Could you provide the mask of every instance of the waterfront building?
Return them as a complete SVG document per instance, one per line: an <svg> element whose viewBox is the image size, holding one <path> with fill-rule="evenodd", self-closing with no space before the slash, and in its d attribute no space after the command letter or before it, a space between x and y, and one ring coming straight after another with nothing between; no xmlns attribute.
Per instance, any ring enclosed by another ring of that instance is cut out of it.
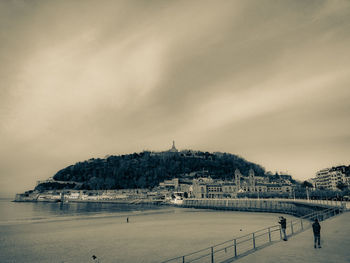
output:
<svg viewBox="0 0 350 263"><path fill-rule="evenodd" d="M338 166L330 168L326 168L321 170L316 173L316 177L314 178L315 186L316 188L321 189L335 190L339 190L337 186L340 184L343 184L348 187L350 186L350 166L346 166L342 165L343 166Z"/></svg>
<svg viewBox="0 0 350 263"><path fill-rule="evenodd" d="M81 195L80 192L71 192L70 194L65 196L66 198L73 199L81 199Z"/></svg>
<svg viewBox="0 0 350 263"><path fill-rule="evenodd" d="M223 198L236 198L239 188L233 183L227 182L223 184L222 185Z"/></svg>
<svg viewBox="0 0 350 263"><path fill-rule="evenodd" d="M222 185L220 184L210 184L212 185L207 185L207 198L223 198Z"/></svg>
<svg viewBox="0 0 350 263"><path fill-rule="evenodd" d="M195 198L208 198L208 190L207 186L214 183L214 179L213 181L210 177L208 178L201 178L195 179L193 180L192 189L192 197Z"/></svg>
<svg viewBox="0 0 350 263"><path fill-rule="evenodd" d="M180 192L184 192L186 197L187 194L188 197L192 196L193 190L192 181L191 183L185 182L181 182L178 189Z"/></svg>
<svg viewBox="0 0 350 263"><path fill-rule="evenodd" d="M328 168L326 168L321 170L316 173L315 184L316 188L321 189L331 189L331 177L329 174L330 169Z"/></svg>
<svg viewBox="0 0 350 263"><path fill-rule="evenodd" d="M192 197L197 198L236 198L238 193L286 193L291 194L293 191L293 185L287 180L282 179L277 182L269 182L267 178L261 177L263 176L256 177L253 169L250 169L247 177L242 176L239 170L240 169L236 169L232 181L226 181L214 180L210 178L204 178L194 179L193 182Z"/></svg>
<svg viewBox="0 0 350 263"><path fill-rule="evenodd" d="M192 197L197 198L233 198L237 197L237 189L236 185L232 182L214 181L210 182L209 184L203 181L199 180L195 180L192 186Z"/></svg>

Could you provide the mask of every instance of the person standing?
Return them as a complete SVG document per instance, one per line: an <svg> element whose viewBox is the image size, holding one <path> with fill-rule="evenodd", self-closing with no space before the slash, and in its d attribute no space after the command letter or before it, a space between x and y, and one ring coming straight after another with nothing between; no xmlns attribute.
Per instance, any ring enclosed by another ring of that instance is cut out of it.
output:
<svg viewBox="0 0 350 263"><path fill-rule="evenodd" d="M320 247L321 249L320 242L320 233L321 227L317 218L316 218L313 224L312 225L314 237L314 247L315 249L317 244L319 249Z"/></svg>
<svg viewBox="0 0 350 263"><path fill-rule="evenodd" d="M281 226L281 230L283 234L283 240L285 241L289 240L287 238L286 231L286 227L287 223L286 222L286 218L285 218L282 216L280 216L280 219L279 223Z"/></svg>

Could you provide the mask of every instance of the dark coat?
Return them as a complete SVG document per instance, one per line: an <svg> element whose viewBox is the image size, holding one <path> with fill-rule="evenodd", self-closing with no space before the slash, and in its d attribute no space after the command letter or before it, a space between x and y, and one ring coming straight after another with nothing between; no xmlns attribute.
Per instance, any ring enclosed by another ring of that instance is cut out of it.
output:
<svg viewBox="0 0 350 263"><path fill-rule="evenodd" d="M279 221L279 224L281 224L281 228L284 229L286 228L286 220L287 219L283 218Z"/></svg>
<svg viewBox="0 0 350 263"><path fill-rule="evenodd" d="M316 222L312 224L313 231L314 235L320 235L321 226L320 226L319 222Z"/></svg>

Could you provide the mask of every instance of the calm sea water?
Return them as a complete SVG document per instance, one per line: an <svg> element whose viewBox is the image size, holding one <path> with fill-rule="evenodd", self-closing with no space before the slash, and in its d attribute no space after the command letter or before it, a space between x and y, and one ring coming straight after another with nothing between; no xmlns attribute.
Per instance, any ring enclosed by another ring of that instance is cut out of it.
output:
<svg viewBox="0 0 350 263"><path fill-rule="evenodd" d="M9 223L30 222L35 221L55 219L61 219L73 217L92 216L106 216L110 215L117 216L118 214L123 215L127 213L131 213L144 212L148 210L159 210L162 208L158 206L132 205L101 203L61 203L39 202L12 202L12 199L0 199L0 224Z"/></svg>

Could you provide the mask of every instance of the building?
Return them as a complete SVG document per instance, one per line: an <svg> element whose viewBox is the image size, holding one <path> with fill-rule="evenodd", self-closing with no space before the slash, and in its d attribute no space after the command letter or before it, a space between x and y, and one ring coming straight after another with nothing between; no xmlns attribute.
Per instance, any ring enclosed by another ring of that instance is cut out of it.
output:
<svg viewBox="0 0 350 263"><path fill-rule="evenodd" d="M222 184L223 199L224 198L235 198L237 197L238 189L236 186L236 184L227 182L227 183Z"/></svg>
<svg viewBox="0 0 350 263"><path fill-rule="evenodd" d="M179 179L177 178L173 178L175 179L167 180L166 180L160 183L159 186L161 188L169 190L180 190L178 189L179 187Z"/></svg>
<svg viewBox="0 0 350 263"><path fill-rule="evenodd" d="M259 197L259 193L278 193L291 195L293 192L293 186L289 180L284 180L284 179L269 181L269 177L265 176L255 176L254 170L250 169L247 176L242 175L239 169L236 169L231 180L214 180L209 175L197 178L190 174L185 177L179 178L175 178L171 180L166 180L159 184L159 191L168 191L168 195L176 191L186 192L188 197L201 199L204 198L213 198L217 199L222 198L237 198L239 193L257 193ZM199 172L194 175L198 176Z"/></svg>
<svg viewBox="0 0 350 263"><path fill-rule="evenodd" d="M207 178L203 178L193 179L192 190L192 197L195 198L208 198L209 195L208 190L208 186L210 185L214 185L214 180L213 180L209 177Z"/></svg>
<svg viewBox="0 0 350 263"><path fill-rule="evenodd" d="M282 177L278 182L272 181L274 182L269 182L268 179L260 176L256 177L253 169L250 169L249 172L248 178L243 180L240 187L240 192L259 193L292 193L293 189L293 188L292 184L288 181L286 182Z"/></svg>
<svg viewBox="0 0 350 263"><path fill-rule="evenodd" d="M326 168L321 170L316 173L316 177L314 178L315 186L316 188L320 189L335 190L339 190L338 185L344 185L349 188L350 182L350 166L346 166L342 165L343 166L339 166L330 168Z"/></svg>
<svg viewBox="0 0 350 263"><path fill-rule="evenodd" d="M211 185L207 185L206 188L207 194L207 198L223 198L222 184L211 184Z"/></svg>
<svg viewBox="0 0 350 263"><path fill-rule="evenodd" d="M216 182L212 181L211 183L207 183L202 181L195 181L192 187L192 197L195 198L233 198L237 197L237 188L235 184L231 182Z"/></svg>

